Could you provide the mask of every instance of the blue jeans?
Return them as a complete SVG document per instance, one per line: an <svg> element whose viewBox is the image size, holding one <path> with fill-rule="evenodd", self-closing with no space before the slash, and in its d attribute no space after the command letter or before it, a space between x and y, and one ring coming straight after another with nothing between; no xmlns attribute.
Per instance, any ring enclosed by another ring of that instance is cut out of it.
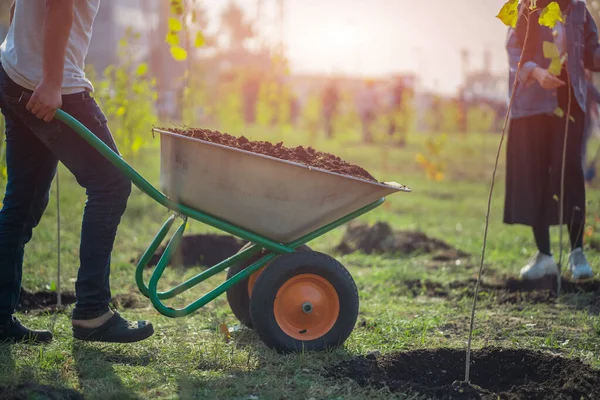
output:
<svg viewBox="0 0 600 400"><path fill-rule="evenodd" d="M48 204L51 184L56 172L58 161L62 162L86 191L87 199L83 216L80 247L80 265L76 285L76 304L72 315L73 319L93 319L107 312L111 295L109 281L111 254L118 226L126 207L131 190L131 182L115 167L111 164L77 134L61 122L54 120L49 123L37 118L25 108L25 101L20 100L24 93L32 93L14 83L0 66L0 105L6 121L6 160L8 177L3 204L0 214L0 323L10 319L18 303L21 284L24 247L32 239L32 231L38 224ZM105 117L95 101L87 92L63 96L63 110L76 118L112 149L117 150Z"/></svg>

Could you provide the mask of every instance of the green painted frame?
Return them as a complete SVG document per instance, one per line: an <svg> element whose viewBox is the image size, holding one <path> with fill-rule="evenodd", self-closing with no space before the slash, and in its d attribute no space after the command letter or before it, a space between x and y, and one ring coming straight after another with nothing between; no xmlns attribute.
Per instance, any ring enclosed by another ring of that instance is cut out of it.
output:
<svg viewBox="0 0 600 400"><path fill-rule="evenodd" d="M198 210L186 206L173 201L153 186L124 160L76 119L62 110L58 110L55 117L72 129L121 171L144 193L173 212L161 228L141 258L136 268L135 277L137 285L141 293L150 299L154 307L163 315L174 318L189 315L221 295L234 285L250 276L279 255L294 252L296 248L316 238L381 205L385 200L384 197L335 221L324 226L288 244L282 244ZM158 283L179 244L187 226L188 217L253 243L254 244L241 252L221 262L167 291L158 292ZM184 307L176 309L166 305L161 301L175 297L218 273L239 262L259 254L264 249L264 255L248 267L227 280L200 298ZM182 220L180 226L176 229L151 275L148 285L144 282L143 273L151 258L172 228L177 217Z"/></svg>

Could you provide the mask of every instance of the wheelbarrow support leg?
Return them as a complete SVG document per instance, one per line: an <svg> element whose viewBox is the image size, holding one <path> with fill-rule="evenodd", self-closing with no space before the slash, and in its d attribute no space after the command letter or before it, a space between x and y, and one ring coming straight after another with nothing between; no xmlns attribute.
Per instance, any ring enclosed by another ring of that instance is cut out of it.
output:
<svg viewBox="0 0 600 400"><path fill-rule="evenodd" d="M261 251L258 246L254 246L241 253L226 260L221 263L176 287L167 292L158 292L157 287L159 281L174 252L179 245L188 221L184 221L175 233L167 245L150 279L148 287L149 297L154 307L162 314L172 318L185 316L190 314L202 307L222 294L232 286L245 279L268 263L278 255L278 253L270 252L262 257L246 269L240 272L199 299L183 308L175 309L167 306L161 302L161 298L168 298L173 297L178 294L203 281L209 277L221 271L241 259L246 258Z"/></svg>
<svg viewBox="0 0 600 400"><path fill-rule="evenodd" d="M151 278L149 287L150 291L150 299L154 307L162 314L168 317L174 318L186 316L194 312L226 292L230 287L247 278L267 264L277 256L277 253L269 253L245 269L226 281L197 300L182 308L176 309L169 307L162 303L156 290L156 285L164 269L162 270L157 269Z"/></svg>
<svg viewBox="0 0 600 400"><path fill-rule="evenodd" d="M176 216L174 213L163 225L150 245L141 258L137 265L135 277L138 288L143 295L148 298L149 294L148 287L145 283L143 277L143 273L150 260L164 239L174 223Z"/></svg>

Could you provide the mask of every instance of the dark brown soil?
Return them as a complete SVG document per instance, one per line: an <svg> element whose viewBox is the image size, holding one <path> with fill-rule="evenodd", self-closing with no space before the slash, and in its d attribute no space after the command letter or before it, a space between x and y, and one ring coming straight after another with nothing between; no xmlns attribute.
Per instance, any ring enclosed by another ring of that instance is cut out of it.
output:
<svg viewBox="0 0 600 400"><path fill-rule="evenodd" d="M208 235L188 235L183 237L180 246L168 265L181 267L206 266L210 267L234 255L243 247L244 243L232 236L206 234ZM149 262L148 267L155 267L164 252L164 246L157 250ZM132 263L137 263L140 257L136 260L131 260Z"/></svg>
<svg viewBox="0 0 600 400"><path fill-rule="evenodd" d="M57 388L51 386L34 384L24 384L14 387L0 387L0 400L85 400L84 396L80 393L71 389Z"/></svg>
<svg viewBox="0 0 600 400"><path fill-rule="evenodd" d="M57 304L57 293L48 291L32 292L22 288L20 294L19 303L17 307L17 311L25 312L35 310L59 311ZM67 291L61 293L61 301L63 305L75 304L75 293Z"/></svg>
<svg viewBox="0 0 600 400"><path fill-rule="evenodd" d="M479 291L479 296L494 296L499 304L513 304L525 302L550 304L555 303L557 296L557 283L555 278L548 278L537 282L509 279L499 283L482 282ZM399 294L424 295L432 297L453 298L473 297L476 284L475 278L464 281L455 281L445 284L424 280L409 280L400 282ZM573 282L562 278L561 293L566 294L573 294L582 293L595 294L596 299L590 299L594 302L597 301L600 307L600 280Z"/></svg>
<svg viewBox="0 0 600 400"><path fill-rule="evenodd" d="M23 288L22 287L20 295L19 303L17 307L17 311L24 312L59 312L64 310L65 306L74 304L76 300L74 292L68 291L61 293L62 308L57 306L57 293L48 291L32 292ZM111 303L116 309L135 308L145 307L148 303L143 301L141 295L130 293L126 294L117 295L112 298Z"/></svg>
<svg viewBox="0 0 600 400"><path fill-rule="evenodd" d="M135 294L131 293L115 295L111 300L111 304L114 308L119 309L129 309L142 308L146 307L150 304L150 300L144 301L145 299L140 295Z"/></svg>
<svg viewBox="0 0 600 400"><path fill-rule="evenodd" d="M238 138L228 134L204 129L162 129L165 130L190 137L252 152L306 165L310 167L318 168L337 173L347 175L372 181L376 181L374 177L361 167L349 163L334 155L326 153L320 152L310 147L306 148L302 146L291 148L284 146L282 142L275 144L269 142L259 141L250 141L243 136Z"/></svg>
<svg viewBox="0 0 600 400"><path fill-rule="evenodd" d="M376 321L374 320L368 320L364 318L362 318L358 324L359 327L364 328L371 329L371 330L375 329L378 325Z"/></svg>
<svg viewBox="0 0 600 400"><path fill-rule="evenodd" d="M432 399L562 399L600 399L600 371L594 369L577 359L568 359L537 351L504 349L489 347L472 353L471 385L461 385L456 383L464 379L465 357L465 350L442 349L420 350L378 356L374 354L343 362L328 369L325 374L328 378L339 379L350 378L362 386L370 386L378 389L387 388L392 392L417 394Z"/></svg>
<svg viewBox="0 0 600 400"><path fill-rule="evenodd" d="M341 242L336 249L340 254L349 254L358 251L368 254L411 255L426 254L431 254L434 261L448 261L455 260L469 256L468 254L456 249L450 245L438 239L431 238L420 232L404 231L394 231L389 224L383 222L379 222L371 226L364 224L355 222L349 224Z"/></svg>

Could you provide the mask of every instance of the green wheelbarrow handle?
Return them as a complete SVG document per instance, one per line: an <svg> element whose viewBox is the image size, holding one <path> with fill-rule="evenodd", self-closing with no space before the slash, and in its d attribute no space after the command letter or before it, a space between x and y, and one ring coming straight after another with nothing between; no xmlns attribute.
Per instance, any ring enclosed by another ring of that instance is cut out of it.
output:
<svg viewBox="0 0 600 400"><path fill-rule="evenodd" d="M278 255L294 252L296 248L320 236L381 205L385 201L384 197L316 230L288 244L282 244L198 210L174 202L157 189L144 178L120 156L75 118L62 110L57 110L55 117L74 131L129 178L140 190L165 207L183 216L183 222L173 235L151 276L148 287L144 282L143 273L152 256L171 228L176 216L171 216L163 226L142 257L136 268L136 282L140 291L151 300L154 307L163 315L174 318L191 314L261 268ZM157 288L158 282L179 244L185 230L189 217L248 241L254 245L165 292L158 292ZM248 267L227 280L202 297L182 308L174 309L165 305L161 300L171 298L187 290L236 263L257 255L261 249L267 249L266 253Z"/></svg>
<svg viewBox="0 0 600 400"><path fill-rule="evenodd" d="M167 208L184 216L189 217L246 240L260 245L264 248L280 253L286 253L290 252L290 248L279 243L267 239L257 234L227 222L203 212L186 206L173 201L153 186L121 157L75 118L62 110L57 110L55 117L72 129L94 148L98 151L130 179L134 185L157 202Z"/></svg>

